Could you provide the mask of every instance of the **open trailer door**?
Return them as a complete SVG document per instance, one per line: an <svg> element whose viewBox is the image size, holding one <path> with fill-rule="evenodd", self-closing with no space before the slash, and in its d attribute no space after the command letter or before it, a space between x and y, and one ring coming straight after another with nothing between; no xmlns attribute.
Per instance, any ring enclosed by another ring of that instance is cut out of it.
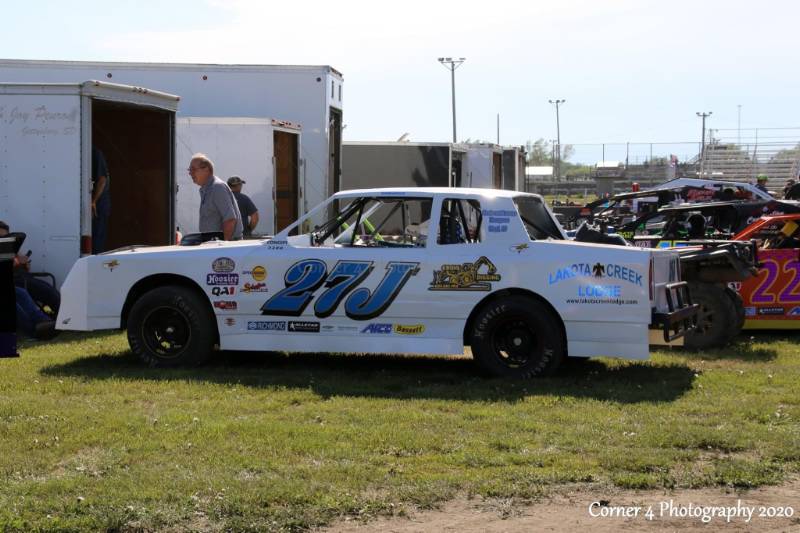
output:
<svg viewBox="0 0 800 533"><path fill-rule="evenodd" d="M180 97L148 89L101 82L90 81L82 85L83 107L83 123L82 178L87 191L91 191L92 167L92 147L97 148L105 157L109 173L110 211L105 249L109 250L134 244L153 245L166 245L175 243L175 117ZM83 210L82 232L85 236L91 231L93 214L90 207ZM88 195L83 195L84 200L89 200Z"/></svg>

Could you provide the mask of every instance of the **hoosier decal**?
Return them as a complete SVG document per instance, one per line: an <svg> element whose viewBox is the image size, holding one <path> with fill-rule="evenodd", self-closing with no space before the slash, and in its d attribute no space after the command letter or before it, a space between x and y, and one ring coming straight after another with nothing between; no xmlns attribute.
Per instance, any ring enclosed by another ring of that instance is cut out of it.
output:
<svg viewBox="0 0 800 533"><path fill-rule="evenodd" d="M473 263L454 264L450 265L446 264L442 266L440 270L434 270L433 279L428 290L435 291L489 291L492 287L491 282L501 281L501 276L497 272L495 265L486 257L482 256ZM486 271L480 271L484 266Z"/></svg>
<svg viewBox="0 0 800 533"><path fill-rule="evenodd" d="M207 278L206 285L239 285L239 275L234 273L214 273L212 274L207 274Z"/></svg>

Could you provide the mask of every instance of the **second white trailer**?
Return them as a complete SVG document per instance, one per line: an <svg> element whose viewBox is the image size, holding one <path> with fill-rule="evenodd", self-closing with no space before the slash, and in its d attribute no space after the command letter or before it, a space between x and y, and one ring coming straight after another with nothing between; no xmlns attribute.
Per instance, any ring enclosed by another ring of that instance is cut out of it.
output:
<svg viewBox="0 0 800 533"><path fill-rule="evenodd" d="M302 199L300 192L306 188L299 172L299 155L301 151L300 126L281 120L231 117L184 117L176 120L176 173L177 178L176 221L178 228L183 234L198 232L200 199L198 186L193 183L186 169L189 160L194 153L203 152L214 162L216 175L225 181L232 176L238 176L245 181L242 192L251 198L259 211L259 222L253 234L272 235L279 231L299 217Z"/></svg>

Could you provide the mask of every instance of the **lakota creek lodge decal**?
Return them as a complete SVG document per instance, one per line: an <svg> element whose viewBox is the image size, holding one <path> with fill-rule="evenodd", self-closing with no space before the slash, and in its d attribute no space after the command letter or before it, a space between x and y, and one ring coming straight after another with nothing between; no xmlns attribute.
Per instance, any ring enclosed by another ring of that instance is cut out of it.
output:
<svg viewBox="0 0 800 533"><path fill-rule="evenodd" d="M501 281L501 275L497 274L496 266L486 257L482 256L473 263L454 264L450 265L445 264L438 270L434 270L433 277L429 290L434 291L489 291L492 287L491 282ZM480 271L484 266L486 271Z"/></svg>
<svg viewBox="0 0 800 533"><path fill-rule="evenodd" d="M548 284L553 285L565 280L581 277L593 278L596 280L604 277L614 280L621 280L642 287L642 274L626 266L611 263L603 264L598 262L594 264L584 263L576 263L566 267L561 268L548 274Z"/></svg>

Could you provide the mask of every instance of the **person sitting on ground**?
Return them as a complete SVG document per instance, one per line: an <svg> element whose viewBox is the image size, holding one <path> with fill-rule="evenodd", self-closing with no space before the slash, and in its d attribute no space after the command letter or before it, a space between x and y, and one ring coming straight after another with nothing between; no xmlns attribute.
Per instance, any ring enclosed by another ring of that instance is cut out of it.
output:
<svg viewBox="0 0 800 533"><path fill-rule="evenodd" d="M14 282L16 286L25 289L34 300L40 304L47 307L52 316L56 316L59 310L61 297L59 291L50 284L30 274L30 258L26 255L17 254L14 260ZM6 237L10 232L10 228L8 224L0 220L0 237Z"/></svg>

